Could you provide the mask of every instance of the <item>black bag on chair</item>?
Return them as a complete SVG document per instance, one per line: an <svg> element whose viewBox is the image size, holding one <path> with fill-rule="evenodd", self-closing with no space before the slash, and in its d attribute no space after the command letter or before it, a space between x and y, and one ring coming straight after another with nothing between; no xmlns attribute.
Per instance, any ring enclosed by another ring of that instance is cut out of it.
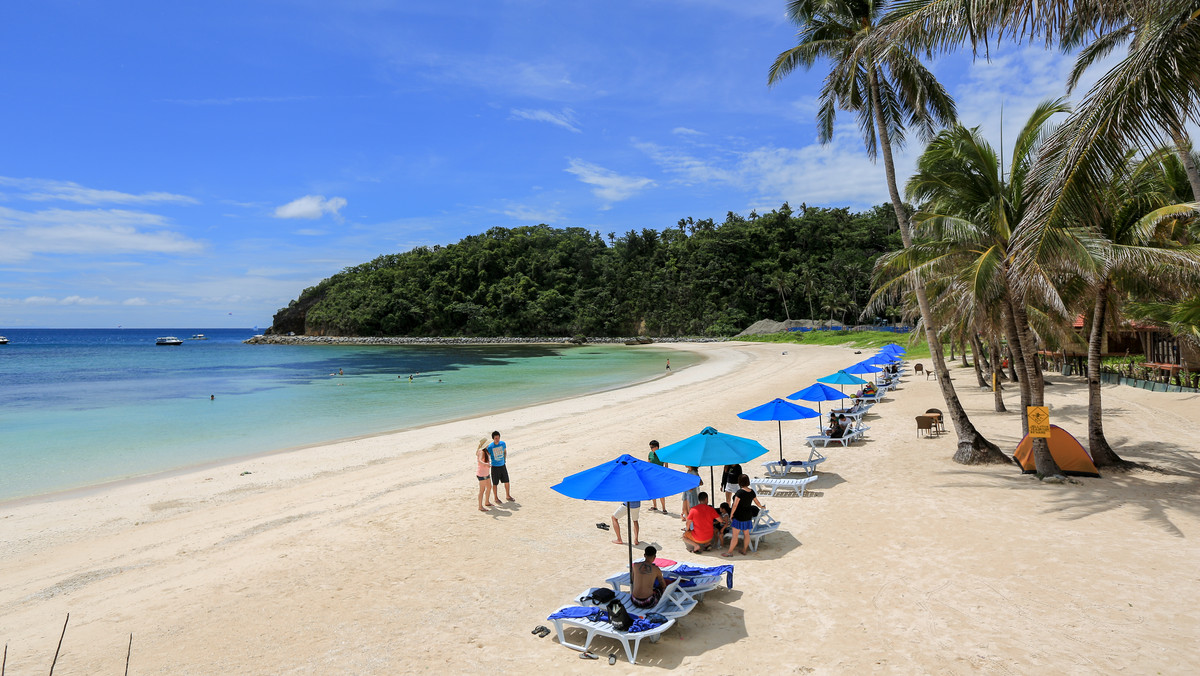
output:
<svg viewBox="0 0 1200 676"><path fill-rule="evenodd" d="M608 602L607 610L610 622L616 630L627 631L632 624L632 619L622 603L618 600L614 599Z"/></svg>

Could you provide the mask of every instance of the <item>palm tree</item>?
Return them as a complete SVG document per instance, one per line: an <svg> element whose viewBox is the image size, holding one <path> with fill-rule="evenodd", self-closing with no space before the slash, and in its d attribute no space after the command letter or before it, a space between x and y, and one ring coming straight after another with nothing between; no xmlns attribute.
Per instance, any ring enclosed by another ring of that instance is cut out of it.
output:
<svg viewBox="0 0 1200 676"><path fill-rule="evenodd" d="M1093 305L1088 347L1089 421L1089 450L1097 467L1125 464L1105 439L1103 428L1100 377L1101 344L1110 310L1120 307L1120 299L1139 291L1149 291L1155 297L1190 281L1188 277L1200 274L1200 245L1183 246L1170 235L1175 221L1191 219L1198 205L1194 203L1174 204L1160 155L1151 156L1136 165L1128 161L1123 170L1113 174L1105 190L1096 196L1097 207L1090 210L1087 218L1076 230L1082 246L1078 249L1088 255L1086 278Z"/></svg>
<svg viewBox="0 0 1200 676"><path fill-rule="evenodd" d="M994 328L994 333L1005 333L1011 346L1019 345L1021 331L1029 327L1024 297L1014 285L1012 238L1014 225L1020 221L1031 197L1027 190L1028 174L1038 155L1040 141L1052 116L1070 110L1063 100L1053 100L1038 105L1014 141L1010 174L1005 177L998 154L977 130L955 125L939 133L918 160L918 171L906 185L908 197L922 205L915 218L922 234L921 242L907 250L881 256L877 269L877 297L903 284L912 285L919 279L940 279L958 314L975 318L975 324ZM1042 404L1032 386L1036 378L1024 376L1020 379L1022 407ZM1040 454L1034 446L1039 472L1046 476L1059 473L1047 448ZM1032 374L1036 368L1032 349L1014 349L1024 374Z"/></svg>
<svg viewBox="0 0 1200 676"><path fill-rule="evenodd" d="M905 248L913 247L913 236L906 208L900 197L893 160L893 145L903 145L906 124L915 126L924 138L930 138L937 128L956 119L954 101L913 52L896 42L868 41L877 32L889 4L886 0L791 0L786 7L789 18L800 27L796 46L780 54L769 70L768 85L774 85L798 68L809 70L821 59L831 64L819 94L818 130L821 143L832 141L837 109L856 114L867 153L872 160L881 154L889 192ZM924 284L918 280L914 289L939 384L959 440L955 460L968 463L988 461L1001 451L974 428L960 402L949 375Z"/></svg>

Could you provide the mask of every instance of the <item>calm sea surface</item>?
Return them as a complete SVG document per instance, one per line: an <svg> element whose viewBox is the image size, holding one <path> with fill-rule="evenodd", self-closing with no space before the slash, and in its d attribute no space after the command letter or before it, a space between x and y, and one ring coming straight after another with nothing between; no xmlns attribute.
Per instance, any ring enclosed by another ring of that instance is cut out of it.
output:
<svg viewBox="0 0 1200 676"><path fill-rule="evenodd" d="M10 342L0 348L0 501L254 453L412 427L626 385L660 375L669 356L675 369L685 367L698 359L686 353L620 346L559 347L555 346L294 346L241 344L255 331L224 329L169 329L57 330L5 329ZM185 339L201 332L208 340L185 340L182 346L155 346L155 337L171 335Z"/></svg>

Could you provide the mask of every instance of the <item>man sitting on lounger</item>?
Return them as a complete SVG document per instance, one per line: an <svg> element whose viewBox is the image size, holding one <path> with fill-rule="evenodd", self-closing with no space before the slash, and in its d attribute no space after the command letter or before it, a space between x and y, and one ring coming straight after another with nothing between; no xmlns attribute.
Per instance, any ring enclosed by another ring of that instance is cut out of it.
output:
<svg viewBox="0 0 1200 676"><path fill-rule="evenodd" d="M654 562L657 556L657 549L653 546L647 546L644 551L645 559L634 566L631 590L631 603L640 609L652 608L657 605L666 586L661 570Z"/></svg>
<svg viewBox="0 0 1200 676"><path fill-rule="evenodd" d="M714 520L719 520L720 516L708 503L708 493L700 492L697 497L698 503L688 512L683 539L684 543L689 552L694 553L710 548L714 535Z"/></svg>

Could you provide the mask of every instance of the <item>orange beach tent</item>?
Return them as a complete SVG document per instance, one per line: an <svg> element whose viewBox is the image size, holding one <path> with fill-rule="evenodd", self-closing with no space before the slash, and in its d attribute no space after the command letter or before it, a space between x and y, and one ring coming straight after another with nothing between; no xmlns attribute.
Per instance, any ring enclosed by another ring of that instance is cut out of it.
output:
<svg viewBox="0 0 1200 676"><path fill-rule="evenodd" d="M1078 476L1098 477L1100 476L1087 450L1070 433L1056 425L1051 425L1051 435L1048 440L1049 449L1054 460L1064 474ZM1032 449L1032 437L1025 435L1013 455L1026 474L1036 472Z"/></svg>

